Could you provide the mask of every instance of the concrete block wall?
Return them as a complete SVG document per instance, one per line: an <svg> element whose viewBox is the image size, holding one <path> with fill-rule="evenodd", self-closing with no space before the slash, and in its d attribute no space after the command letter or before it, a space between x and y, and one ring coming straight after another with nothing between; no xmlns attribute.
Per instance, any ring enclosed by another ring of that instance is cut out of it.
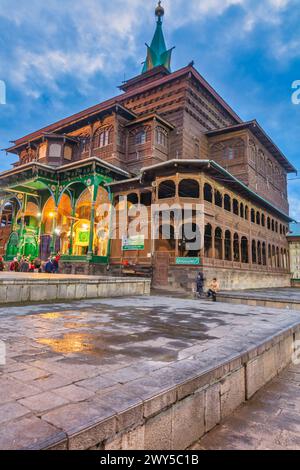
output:
<svg viewBox="0 0 300 470"><path fill-rule="evenodd" d="M221 290L249 289L262 288L287 287L291 287L291 281L290 274L286 274L280 273L276 274L265 272L259 272L245 271L237 269L231 269L208 267L180 267L170 266L169 271L169 285L174 289L183 289L188 292L192 293L195 286L195 282L197 274L200 270L203 271L206 282L206 286L213 278L217 278L220 283Z"/></svg>
<svg viewBox="0 0 300 470"><path fill-rule="evenodd" d="M49 278L44 280L40 279L18 279L11 281L7 280L0 281L0 304L53 301L66 300L80 300L96 298L150 295L151 281L146 279L112 278L68 279Z"/></svg>

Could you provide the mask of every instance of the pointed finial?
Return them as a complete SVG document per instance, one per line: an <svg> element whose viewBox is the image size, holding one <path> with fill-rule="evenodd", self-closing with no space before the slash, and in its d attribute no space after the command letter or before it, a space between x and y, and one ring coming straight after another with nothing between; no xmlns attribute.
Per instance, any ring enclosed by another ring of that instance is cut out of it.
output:
<svg viewBox="0 0 300 470"><path fill-rule="evenodd" d="M158 17L158 21L161 21L161 19L164 15L165 12L163 7L161 5L161 0L159 0L158 3L158 5L155 10L155 16Z"/></svg>

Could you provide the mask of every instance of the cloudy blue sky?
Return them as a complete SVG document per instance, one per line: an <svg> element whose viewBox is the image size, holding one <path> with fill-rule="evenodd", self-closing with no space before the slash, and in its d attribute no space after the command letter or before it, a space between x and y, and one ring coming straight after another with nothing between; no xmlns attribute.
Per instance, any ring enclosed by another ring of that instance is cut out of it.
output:
<svg viewBox="0 0 300 470"><path fill-rule="evenodd" d="M7 105L0 105L0 148L8 147L9 142L27 133L117 94L117 87L122 81L138 74L145 56L145 43L151 40L155 24L153 13L156 0L56 0L16 0L0 0L0 79L7 83ZM197 69L216 89L244 120L256 118L296 167L300 170L300 106L291 104L292 82L300 79L300 17L299 0L163 0L166 12L164 28L168 46L176 45L172 66L174 71L194 59ZM292 215L300 220L300 180L290 181L290 198ZM0 151L0 169L9 168L13 159Z"/></svg>

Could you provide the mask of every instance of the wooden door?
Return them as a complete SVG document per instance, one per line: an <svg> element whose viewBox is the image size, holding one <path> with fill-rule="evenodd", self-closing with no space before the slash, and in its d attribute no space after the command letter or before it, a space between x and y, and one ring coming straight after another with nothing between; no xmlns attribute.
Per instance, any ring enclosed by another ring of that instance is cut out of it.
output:
<svg viewBox="0 0 300 470"><path fill-rule="evenodd" d="M157 252L154 257L153 283L154 287L168 286L168 275L170 259L169 253L163 252Z"/></svg>

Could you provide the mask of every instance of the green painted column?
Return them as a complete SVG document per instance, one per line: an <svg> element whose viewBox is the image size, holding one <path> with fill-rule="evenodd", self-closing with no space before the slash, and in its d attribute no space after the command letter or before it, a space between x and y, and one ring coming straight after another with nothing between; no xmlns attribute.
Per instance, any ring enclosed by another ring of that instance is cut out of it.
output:
<svg viewBox="0 0 300 470"><path fill-rule="evenodd" d="M53 221L52 226L52 235L51 239L50 250L51 256L55 255L56 253L55 249L57 234L56 232L57 226L58 208L56 207L54 211Z"/></svg>
<svg viewBox="0 0 300 470"><path fill-rule="evenodd" d="M58 186L55 191L54 197L54 201L55 205L53 221L52 226L52 235L51 239L50 250L51 256L54 256L56 253L55 248L56 244L57 232L56 234L57 227L58 209L59 191Z"/></svg>
<svg viewBox="0 0 300 470"><path fill-rule="evenodd" d="M109 238L107 252L107 261L108 265L110 264L111 246L111 240L112 232L114 228L114 224L115 218L114 220L114 215L113 210L114 212L114 206L113 202L114 198L113 194L111 191L110 187L108 187L109 200L111 207L109 226Z"/></svg>
<svg viewBox="0 0 300 470"><path fill-rule="evenodd" d="M74 221L76 210L76 202L74 201L72 209L72 218L70 230L70 239L69 252L69 256L72 256L73 254L73 241L74 227L75 219Z"/></svg>
<svg viewBox="0 0 300 470"><path fill-rule="evenodd" d="M22 206L22 210L21 221L19 241L18 250L18 257L23 255L24 254L24 250L25 244L24 246L25 236L25 215L27 204L27 194L24 194Z"/></svg>
<svg viewBox="0 0 300 470"><path fill-rule="evenodd" d="M91 209L90 226L89 249L88 247L87 260L91 262L93 255L94 235L95 214L95 209L97 196L98 192L99 184L94 184L93 190L92 203Z"/></svg>

